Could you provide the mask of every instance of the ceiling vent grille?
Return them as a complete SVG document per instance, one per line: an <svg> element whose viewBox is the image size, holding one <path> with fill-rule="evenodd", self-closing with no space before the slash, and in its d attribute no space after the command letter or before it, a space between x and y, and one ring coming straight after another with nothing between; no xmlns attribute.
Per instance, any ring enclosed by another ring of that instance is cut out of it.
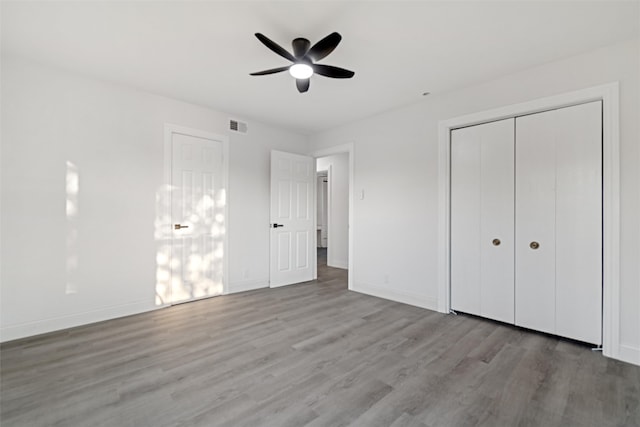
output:
<svg viewBox="0 0 640 427"><path fill-rule="evenodd" d="M248 130L248 126L247 123L232 119L230 119L229 122L229 130L235 133L247 134Z"/></svg>

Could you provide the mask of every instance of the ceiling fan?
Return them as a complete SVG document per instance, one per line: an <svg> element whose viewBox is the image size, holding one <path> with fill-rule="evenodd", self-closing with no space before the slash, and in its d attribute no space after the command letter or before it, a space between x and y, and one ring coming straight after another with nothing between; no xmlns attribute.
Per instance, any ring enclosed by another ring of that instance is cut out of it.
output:
<svg viewBox="0 0 640 427"><path fill-rule="evenodd" d="M297 88L300 93L307 92L309 88L310 78L314 73L323 76L333 78L350 78L354 76L354 72L343 68L315 63L331 53L337 46L342 38L339 33L333 32L315 44L311 48L309 40L302 38L297 38L292 41L293 54L292 54L259 32L254 34L264 45L277 54L292 62L292 65L280 67L249 74L255 76L272 74L288 70L291 75L296 79L296 84Z"/></svg>

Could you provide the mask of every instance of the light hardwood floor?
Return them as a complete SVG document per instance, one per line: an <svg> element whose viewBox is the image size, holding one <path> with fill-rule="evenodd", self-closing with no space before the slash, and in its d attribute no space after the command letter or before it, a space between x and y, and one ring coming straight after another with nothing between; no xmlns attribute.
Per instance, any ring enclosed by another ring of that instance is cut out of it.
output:
<svg viewBox="0 0 640 427"><path fill-rule="evenodd" d="M450 426L640 426L640 368L609 359L578 344L473 317L447 315L346 291L346 271L322 267L319 281L275 289L265 289L194 302L152 312L3 344L1 350L1 427L24 426L386 426L401 427Z"/></svg>

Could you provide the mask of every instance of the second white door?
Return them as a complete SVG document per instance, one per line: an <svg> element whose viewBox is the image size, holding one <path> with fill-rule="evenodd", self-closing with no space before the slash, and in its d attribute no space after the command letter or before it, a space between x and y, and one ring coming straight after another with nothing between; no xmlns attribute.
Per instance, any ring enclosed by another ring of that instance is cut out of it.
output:
<svg viewBox="0 0 640 427"><path fill-rule="evenodd" d="M314 266L313 262L315 255L314 204L316 175L314 159L307 156L277 151L272 151L271 157L270 260L270 287L276 287L313 280Z"/></svg>

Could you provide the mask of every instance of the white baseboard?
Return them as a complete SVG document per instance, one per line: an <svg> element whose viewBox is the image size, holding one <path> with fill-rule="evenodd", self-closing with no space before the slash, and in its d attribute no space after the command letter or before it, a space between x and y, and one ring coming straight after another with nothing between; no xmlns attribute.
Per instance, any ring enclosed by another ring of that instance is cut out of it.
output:
<svg viewBox="0 0 640 427"><path fill-rule="evenodd" d="M165 307L164 305L154 306L152 302L146 300L126 304L97 309L85 312L19 324L0 327L0 342L5 342L13 340L56 331L112 319L141 313Z"/></svg>
<svg viewBox="0 0 640 427"><path fill-rule="evenodd" d="M640 366L640 348L628 345L622 344L619 347L618 355L617 359L622 361Z"/></svg>
<svg viewBox="0 0 640 427"><path fill-rule="evenodd" d="M249 279L251 280L246 280L231 282L228 287L229 294L248 291L251 290L269 287L269 279Z"/></svg>
<svg viewBox="0 0 640 427"><path fill-rule="evenodd" d="M359 283L354 283L352 291L358 292L394 301L427 309L437 311L437 298L403 291L366 284L361 282Z"/></svg>
<svg viewBox="0 0 640 427"><path fill-rule="evenodd" d="M333 259L327 261L327 266L335 268L346 269L348 269L348 261L346 260L337 260Z"/></svg>

